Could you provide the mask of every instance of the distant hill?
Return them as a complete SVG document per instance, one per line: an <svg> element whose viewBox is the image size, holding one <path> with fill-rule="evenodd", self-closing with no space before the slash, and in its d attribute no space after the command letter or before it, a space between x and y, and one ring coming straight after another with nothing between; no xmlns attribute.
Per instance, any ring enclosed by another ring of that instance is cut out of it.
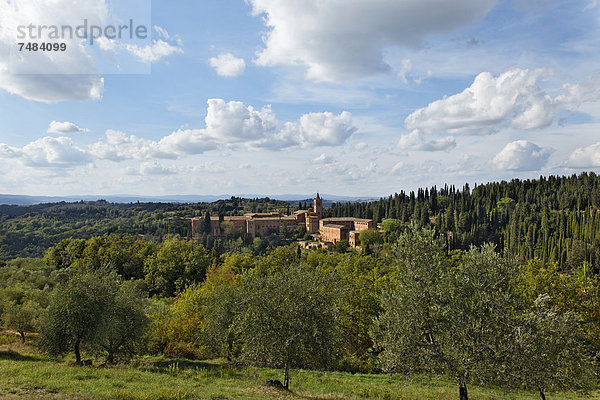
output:
<svg viewBox="0 0 600 400"><path fill-rule="evenodd" d="M267 197L276 200L286 201L291 203L306 202L312 202L313 195L299 194L266 195L250 194L228 195L230 194L216 195L180 195L158 196L128 195L111 195L107 196L97 195L50 196L40 196L12 195L0 194L0 204L5 205L31 205L47 203L90 201L105 200L112 203L134 203L138 202L145 203L199 203L203 202L210 203L220 200L226 200L234 197L250 199ZM377 197L360 197L340 196L323 194L324 206L329 207L334 202L346 202L371 201Z"/></svg>

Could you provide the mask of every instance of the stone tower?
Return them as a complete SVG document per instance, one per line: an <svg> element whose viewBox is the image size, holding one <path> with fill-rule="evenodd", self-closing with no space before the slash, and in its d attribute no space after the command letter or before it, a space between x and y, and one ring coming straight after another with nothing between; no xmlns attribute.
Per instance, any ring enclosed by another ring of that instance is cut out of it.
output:
<svg viewBox="0 0 600 400"><path fill-rule="evenodd" d="M312 211L318 215L318 219L321 220L323 215L323 207L322 200L320 197L319 193L318 192L316 196L314 199L314 210Z"/></svg>

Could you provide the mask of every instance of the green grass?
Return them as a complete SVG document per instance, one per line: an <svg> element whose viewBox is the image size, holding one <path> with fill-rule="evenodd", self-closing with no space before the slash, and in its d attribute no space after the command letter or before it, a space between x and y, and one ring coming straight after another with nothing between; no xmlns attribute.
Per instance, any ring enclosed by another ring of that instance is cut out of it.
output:
<svg viewBox="0 0 600 400"><path fill-rule="evenodd" d="M265 379L282 379L281 371L262 368L232 366L220 361L202 361L170 360L162 358L141 358L126 366L106 367L77 367L72 365L72 361L57 362L39 354L30 346L18 343L0 344L0 399L128 399L170 400L183 399L408 399L415 400L432 399L441 400L458 398L458 390L453 380L442 376L418 376L410 378L397 375L352 374L346 373L291 370L291 392L284 392L263 386ZM536 394L520 391L507 392L500 390L471 385L469 389L470 399L509 399L522 400L539 398ZM600 392L595 392L587 396L578 395L574 393L553 393L548 396L548 400L600 399Z"/></svg>

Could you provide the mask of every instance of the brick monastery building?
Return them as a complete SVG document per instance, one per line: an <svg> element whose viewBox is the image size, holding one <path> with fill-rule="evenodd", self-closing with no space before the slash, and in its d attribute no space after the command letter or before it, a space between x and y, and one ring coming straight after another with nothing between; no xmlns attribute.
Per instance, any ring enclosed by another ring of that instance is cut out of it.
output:
<svg viewBox="0 0 600 400"><path fill-rule="evenodd" d="M322 200L318 193L313 201L313 208L309 210L302 210L296 211L290 215L283 215L277 212L267 213L249 213L242 216L225 216L223 221L231 223L233 231L242 231L255 237L258 235L265 236L274 232L278 233L285 229L292 231L299 226L305 226L308 233L313 234L319 233L322 241L326 243L334 243L347 239L352 247L358 247L360 231L376 227L375 221L369 219L349 218L329 218L323 219L323 209ZM211 217L211 234L215 236L221 236L221 224L218 217ZM200 217L191 218L192 231L196 233L204 219Z"/></svg>

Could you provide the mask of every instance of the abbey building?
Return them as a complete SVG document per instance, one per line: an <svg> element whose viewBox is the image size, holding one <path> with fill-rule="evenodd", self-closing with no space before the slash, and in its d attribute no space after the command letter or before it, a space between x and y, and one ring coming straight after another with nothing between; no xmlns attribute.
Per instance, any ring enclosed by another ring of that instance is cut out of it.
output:
<svg viewBox="0 0 600 400"><path fill-rule="evenodd" d="M217 217L211 217L211 234L215 236L226 234L225 229L233 232L240 231L254 236L264 236L274 233L280 233L285 230L292 231L300 226L304 226L309 234L318 234L322 242L333 243L344 240L348 240L351 246L355 247L359 245L360 232L366 229L375 228L377 224L372 220L347 217L347 218L323 218L323 202L318 192L313 201L313 209L296 211L289 215L283 215L277 212L267 213L249 213L242 216L226 216L221 220ZM197 232L203 221L202 217L196 217L191 219L192 232Z"/></svg>

